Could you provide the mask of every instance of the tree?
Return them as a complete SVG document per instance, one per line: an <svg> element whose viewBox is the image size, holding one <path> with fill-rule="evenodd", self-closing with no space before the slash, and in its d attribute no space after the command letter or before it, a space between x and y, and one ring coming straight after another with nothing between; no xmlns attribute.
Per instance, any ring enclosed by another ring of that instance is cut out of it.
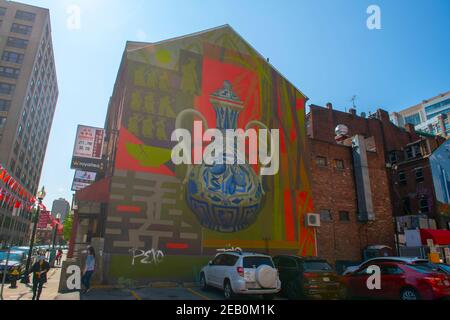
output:
<svg viewBox="0 0 450 320"><path fill-rule="evenodd" d="M72 227L73 223L73 214L69 214L65 220L64 223L63 232L63 236L65 241L69 241L71 236Z"/></svg>

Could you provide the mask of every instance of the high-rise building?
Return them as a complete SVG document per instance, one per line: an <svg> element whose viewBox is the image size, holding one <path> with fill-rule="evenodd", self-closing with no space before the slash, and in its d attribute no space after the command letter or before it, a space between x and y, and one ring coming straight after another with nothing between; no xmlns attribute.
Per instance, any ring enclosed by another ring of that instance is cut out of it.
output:
<svg viewBox="0 0 450 320"><path fill-rule="evenodd" d="M58 218L58 214L60 217L60 221L63 223L69 213L70 209L70 204L66 199L60 198L61 199L54 200L53 203L51 213L54 218Z"/></svg>
<svg viewBox="0 0 450 320"><path fill-rule="evenodd" d="M54 58L49 10L16 2L0 0L0 151L0 163L28 193L33 194L37 191L48 140L58 96L58 89ZM10 232L8 212L2 207L0 221L0 234L4 237ZM20 226L24 230L18 238L23 239L29 225L29 219L25 217ZM8 221L3 223L4 218Z"/></svg>
<svg viewBox="0 0 450 320"><path fill-rule="evenodd" d="M440 135L446 137L450 137L450 91L449 91L423 101L416 105L403 110L399 112L395 112L391 114L391 120L397 125L404 128L406 124L413 124L416 130L436 135Z"/></svg>

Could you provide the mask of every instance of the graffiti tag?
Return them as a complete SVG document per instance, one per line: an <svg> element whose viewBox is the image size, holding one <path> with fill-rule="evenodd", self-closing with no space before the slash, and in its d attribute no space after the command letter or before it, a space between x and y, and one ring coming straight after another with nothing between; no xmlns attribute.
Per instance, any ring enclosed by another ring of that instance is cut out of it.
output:
<svg viewBox="0 0 450 320"><path fill-rule="evenodd" d="M139 258L142 258L139 263L146 264L158 264L162 262L164 258L164 254L161 250L153 249L147 251L134 248L133 248L128 251L132 254L132 266L136 265L135 264L135 260Z"/></svg>

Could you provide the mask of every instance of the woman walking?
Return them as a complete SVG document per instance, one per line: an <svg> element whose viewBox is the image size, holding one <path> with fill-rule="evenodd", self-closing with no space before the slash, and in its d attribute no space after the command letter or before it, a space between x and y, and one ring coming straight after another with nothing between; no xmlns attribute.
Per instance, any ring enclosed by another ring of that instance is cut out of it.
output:
<svg viewBox="0 0 450 320"><path fill-rule="evenodd" d="M95 270L95 251L93 247L89 247L88 250L88 257L87 255L83 276L81 280L81 281L84 287L84 293L86 293L90 291L90 286L91 278Z"/></svg>

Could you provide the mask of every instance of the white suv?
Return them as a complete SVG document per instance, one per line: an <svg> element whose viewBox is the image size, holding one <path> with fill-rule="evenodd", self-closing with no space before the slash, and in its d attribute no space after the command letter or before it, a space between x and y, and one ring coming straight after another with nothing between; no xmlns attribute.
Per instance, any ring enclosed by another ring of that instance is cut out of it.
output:
<svg viewBox="0 0 450 320"><path fill-rule="evenodd" d="M213 260L200 271L200 281L202 289L205 290L210 286L223 289L224 293L225 299L232 299L238 294L261 295L266 299L273 299L274 295L281 290L281 283L279 279L278 272L270 256L255 253L237 252L226 252L217 254Z"/></svg>

